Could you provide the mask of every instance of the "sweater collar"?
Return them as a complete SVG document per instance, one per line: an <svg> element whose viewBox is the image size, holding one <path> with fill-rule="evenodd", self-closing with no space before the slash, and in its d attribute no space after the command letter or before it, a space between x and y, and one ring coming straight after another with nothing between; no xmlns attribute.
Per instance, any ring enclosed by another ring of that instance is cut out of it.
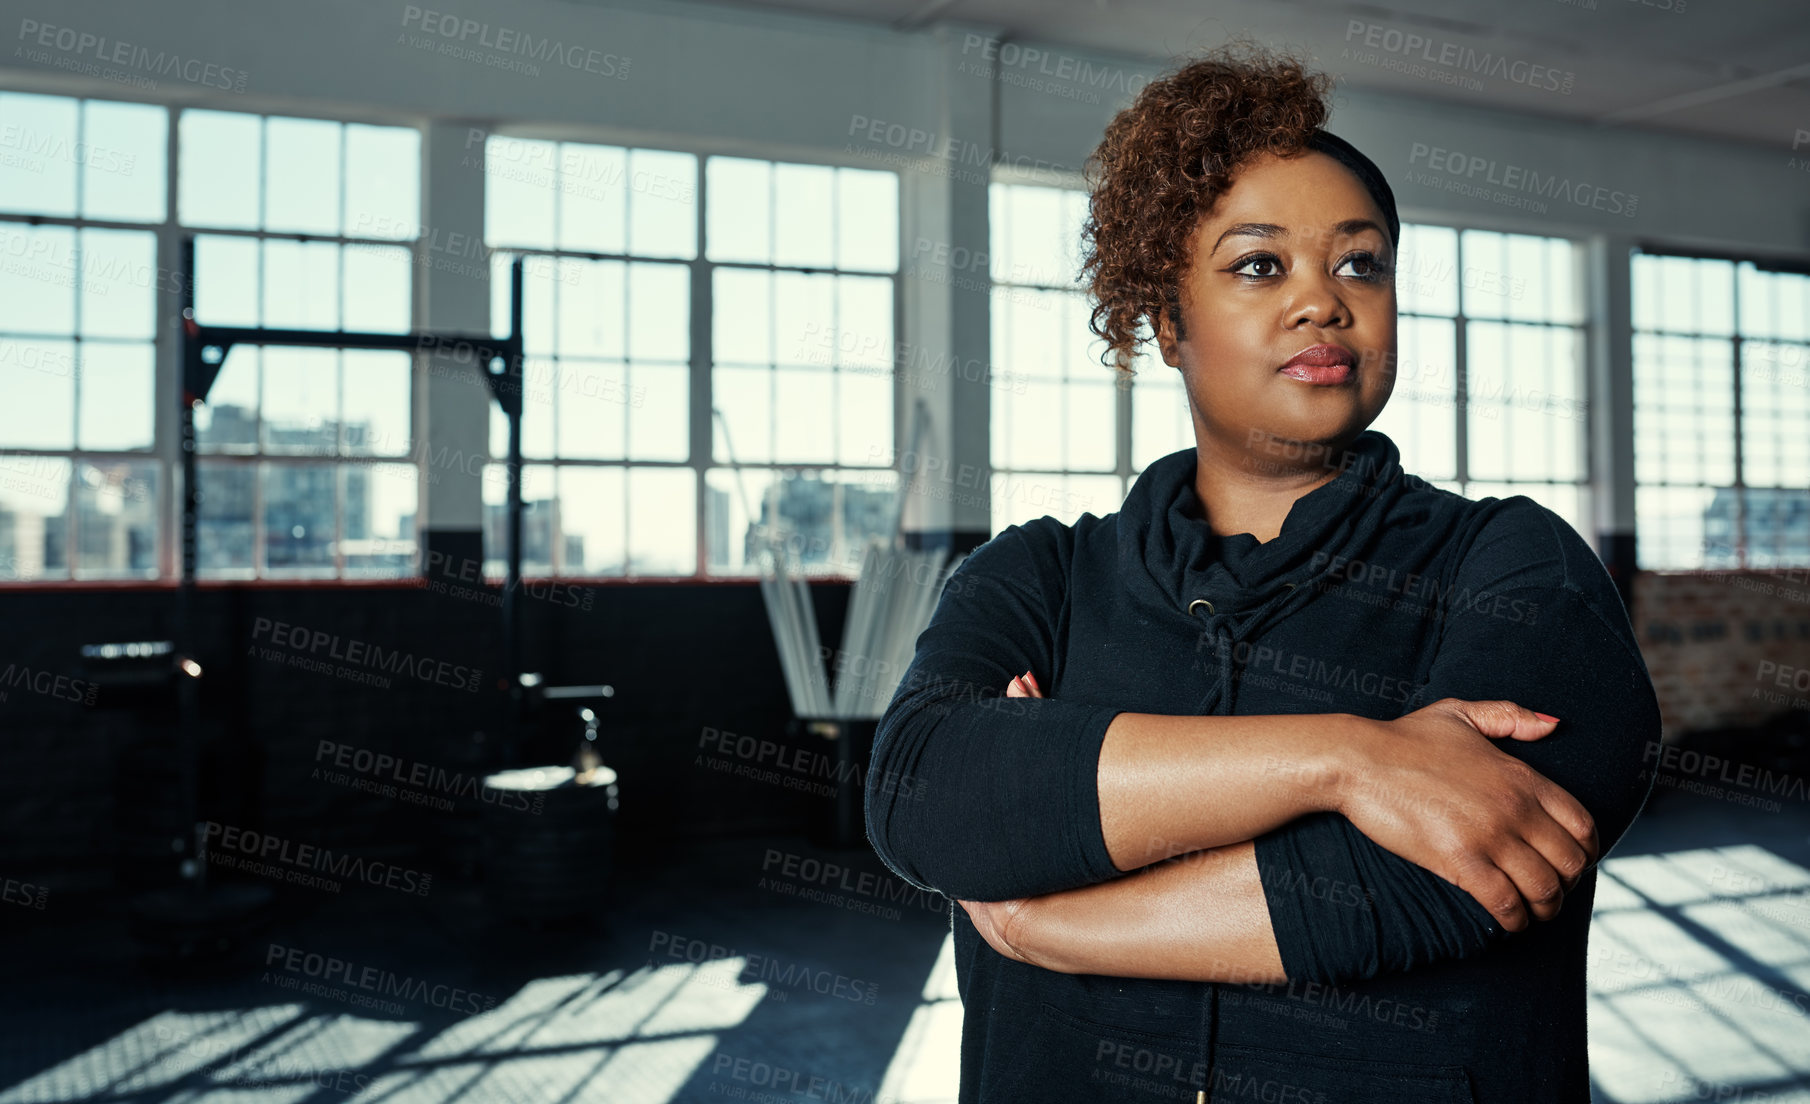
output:
<svg viewBox="0 0 1810 1104"><path fill-rule="evenodd" d="M1196 450L1191 448L1165 456L1147 467L1135 482L1120 511L1119 554L1126 581L1136 599L1185 613L1196 600L1207 599L1218 616L1246 612L1275 598L1291 585L1302 585L1328 570L1330 557L1358 555L1380 529L1389 509L1405 488L1398 447L1383 433L1367 429L1350 444L1348 462L1335 478L1294 501L1277 537L1261 545L1250 532L1221 537L1212 532L1195 488Z"/></svg>

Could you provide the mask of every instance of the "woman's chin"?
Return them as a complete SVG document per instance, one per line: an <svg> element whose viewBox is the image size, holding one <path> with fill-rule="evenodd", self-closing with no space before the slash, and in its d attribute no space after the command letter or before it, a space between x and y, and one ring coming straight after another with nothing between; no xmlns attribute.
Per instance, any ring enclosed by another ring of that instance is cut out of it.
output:
<svg viewBox="0 0 1810 1104"><path fill-rule="evenodd" d="M1299 412L1290 417L1279 418L1270 432L1275 437L1289 441L1330 446L1336 442L1347 442L1370 425L1376 415L1353 403L1335 409Z"/></svg>

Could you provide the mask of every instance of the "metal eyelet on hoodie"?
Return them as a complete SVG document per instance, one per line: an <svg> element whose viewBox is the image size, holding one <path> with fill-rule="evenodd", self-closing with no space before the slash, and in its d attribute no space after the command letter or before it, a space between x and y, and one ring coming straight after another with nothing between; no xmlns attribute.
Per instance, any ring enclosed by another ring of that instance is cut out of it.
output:
<svg viewBox="0 0 1810 1104"><path fill-rule="evenodd" d="M1190 603L1188 609L1190 616L1195 615L1198 606L1205 606L1209 615L1213 615L1215 612L1213 604L1209 600L1202 598L1197 598Z"/></svg>

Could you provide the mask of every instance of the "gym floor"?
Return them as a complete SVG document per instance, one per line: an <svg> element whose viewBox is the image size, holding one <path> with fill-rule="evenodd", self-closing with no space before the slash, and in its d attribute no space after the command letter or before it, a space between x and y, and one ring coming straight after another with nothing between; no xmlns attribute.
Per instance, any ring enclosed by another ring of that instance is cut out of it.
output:
<svg viewBox="0 0 1810 1104"><path fill-rule="evenodd" d="M79 923L38 933L38 953L12 971L0 1039L0 1104L100 1102L280 1104L352 1100L655 1104L723 1099L825 1099L912 1104L953 1101L960 1014L948 949L946 913L932 902L865 894L861 871L883 872L873 860L818 849L802 840L699 844L681 865L623 867L606 920L578 926L536 928L490 919L476 887L442 882L425 898L383 891L285 896L276 919L209 980L164 976L135 962L124 913L68 909ZM1810 1103L1810 1036L1798 994L1810 985L1810 814L1793 801L1776 811L1662 789L1607 864L1599 885L1591 949L1591 1056L1596 1099L1617 1104L1688 1099ZM30 918L9 907L9 928Z"/></svg>

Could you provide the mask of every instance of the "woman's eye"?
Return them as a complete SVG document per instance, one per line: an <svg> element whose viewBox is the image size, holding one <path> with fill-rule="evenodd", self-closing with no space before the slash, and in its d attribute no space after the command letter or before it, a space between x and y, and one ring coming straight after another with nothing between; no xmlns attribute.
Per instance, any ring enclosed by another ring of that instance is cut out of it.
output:
<svg viewBox="0 0 1810 1104"><path fill-rule="evenodd" d="M1230 271L1242 275L1260 277L1279 275L1281 268L1279 259L1271 255L1259 254L1238 262Z"/></svg>
<svg viewBox="0 0 1810 1104"><path fill-rule="evenodd" d="M1342 270L1348 266L1356 266L1356 270L1349 274L1365 280L1380 280L1388 271L1386 267L1375 255L1367 253L1358 253L1347 258L1338 266Z"/></svg>

